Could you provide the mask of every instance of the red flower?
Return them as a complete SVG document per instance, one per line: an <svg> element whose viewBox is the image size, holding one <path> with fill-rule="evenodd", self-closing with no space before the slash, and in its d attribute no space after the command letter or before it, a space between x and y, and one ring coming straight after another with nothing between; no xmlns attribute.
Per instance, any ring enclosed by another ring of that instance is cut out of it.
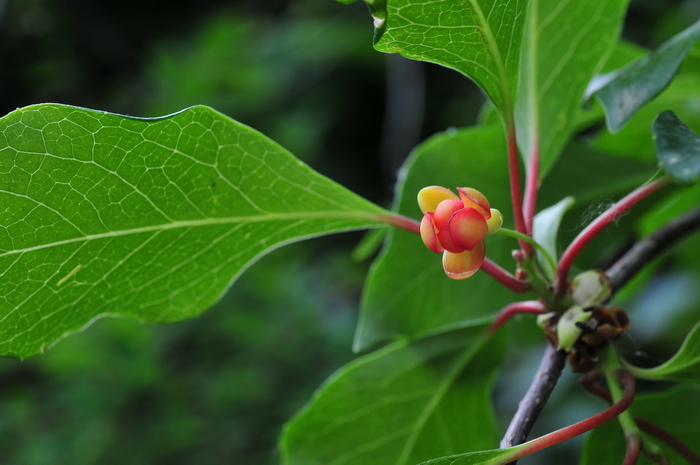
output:
<svg viewBox="0 0 700 465"><path fill-rule="evenodd" d="M485 256L484 238L499 229L502 223L502 218L499 210L491 209L488 201L482 193L472 188L458 188L459 197L448 189L438 186L430 186L421 190L418 195L418 203L424 214L420 227L421 238L426 246L435 253L443 252L443 268L449 277L455 279L465 279L471 276L480 268Z"/></svg>

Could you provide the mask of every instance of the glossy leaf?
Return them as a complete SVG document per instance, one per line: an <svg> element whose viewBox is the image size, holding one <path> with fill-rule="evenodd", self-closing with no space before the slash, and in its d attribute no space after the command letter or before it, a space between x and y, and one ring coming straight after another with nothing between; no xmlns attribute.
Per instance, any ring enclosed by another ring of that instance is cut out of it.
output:
<svg viewBox="0 0 700 465"><path fill-rule="evenodd" d="M374 225L382 210L318 174L263 135L206 107L194 107L163 118L139 119L67 106L46 104L20 109L0 119L0 265L2 280L0 354L24 357L33 355L71 332L76 332L98 317L110 315L129 316L145 322L169 322L193 317L212 305L251 262L269 250L299 239Z"/></svg>
<svg viewBox="0 0 700 465"><path fill-rule="evenodd" d="M595 0L582 2L575 0L530 0L524 36L516 110L516 119L520 149L526 159L539 152L541 173L547 173L571 135L589 81L605 62L616 43L625 13L628 0Z"/></svg>
<svg viewBox="0 0 700 465"><path fill-rule="evenodd" d="M682 183L695 183L700 177L700 136L687 126L671 111L663 111L655 120L652 126L652 131L654 135L654 145L661 165L669 176L676 181Z"/></svg>
<svg viewBox="0 0 700 465"><path fill-rule="evenodd" d="M398 53L407 58L436 63L457 70L477 83L501 111L507 114L511 112L520 54L520 44L527 0L467 0L463 1L443 0L365 0L373 14L375 27L375 49L389 53Z"/></svg>
<svg viewBox="0 0 700 465"><path fill-rule="evenodd" d="M512 461L514 451L519 450L518 446L513 448L491 450L474 452L439 458L425 462L419 465L504 465Z"/></svg>
<svg viewBox="0 0 700 465"><path fill-rule="evenodd" d="M498 440L490 399L492 385L504 343L500 338L487 342L483 338L485 326L477 326L410 343L398 342L356 360L334 374L319 390L309 404L286 426L282 440L284 463L288 465L341 465L357 463L368 465L411 465L443 454L494 447Z"/></svg>
<svg viewBox="0 0 700 465"><path fill-rule="evenodd" d="M557 252L557 236L562 218L567 211L576 203L572 197L566 197L554 205L543 210L537 213L534 220L533 235L534 240L544 247L551 257L556 261L558 257ZM538 260L543 269L552 280L554 277L555 269L553 269L549 261L545 259L539 251L538 254Z"/></svg>
<svg viewBox="0 0 700 465"><path fill-rule="evenodd" d="M700 428L700 387L686 385L660 393L637 395L630 409L633 415L643 419L663 428L694 450L696 454L700 454L700 450L697 439ZM618 465L622 463L625 455L625 439L618 422L612 421L597 428L588 435L583 447L580 465ZM659 446L667 455L671 464L688 464L677 452L662 441L651 435L645 434L645 439ZM649 460L641 453L639 464L651 464Z"/></svg>
<svg viewBox="0 0 700 465"><path fill-rule="evenodd" d="M681 347L675 355L666 362L656 367L646 369L630 367L636 377L648 379L700 383L700 322L689 333Z"/></svg>
<svg viewBox="0 0 700 465"><path fill-rule="evenodd" d="M659 94L671 81L677 72L683 60L695 41L700 37L700 21L698 21L660 46L657 50L621 69L612 72L605 80L606 84L593 93L605 108L607 125L611 132L618 132L636 111Z"/></svg>

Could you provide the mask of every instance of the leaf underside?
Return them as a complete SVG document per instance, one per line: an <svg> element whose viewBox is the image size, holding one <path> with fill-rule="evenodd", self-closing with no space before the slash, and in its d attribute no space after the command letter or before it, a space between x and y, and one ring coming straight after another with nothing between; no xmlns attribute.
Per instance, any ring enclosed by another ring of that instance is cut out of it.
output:
<svg viewBox="0 0 700 465"><path fill-rule="evenodd" d="M62 105L45 104L20 109L0 119L0 294L0 355L32 356L62 337L81 328L100 316L115 315L131 317L146 322L171 322L195 316L213 304L249 264L266 251L306 237L371 226L382 210L316 173L266 137L206 107L194 107L163 118L139 119Z"/></svg>
<svg viewBox="0 0 700 465"><path fill-rule="evenodd" d="M654 136L654 144L660 164L671 178L679 183L688 184L696 182L700 177L700 136L687 126L671 111L663 111L654 121L652 125L652 132Z"/></svg>

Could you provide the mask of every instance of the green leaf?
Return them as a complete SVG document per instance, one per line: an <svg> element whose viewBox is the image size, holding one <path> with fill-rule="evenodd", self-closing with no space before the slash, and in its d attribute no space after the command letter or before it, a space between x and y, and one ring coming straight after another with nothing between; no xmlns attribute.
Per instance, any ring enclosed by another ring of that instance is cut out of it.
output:
<svg viewBox="0 0 700 465"><path fill-rule="evenodd" d="M521 447L514 447L512 448L473 452L440 458L424 462L419 465L503 465L512 461L513 453Z"/></svg>
<svg viewBox="0 0 700 465"><path fill-rule="evenodd" d="M104 315L128 316L146 322L170 322L196 316L215 302L245 268L261 255L286 243L324 234L372 226L384 211L313 171L265 136L206 107L194 107L164 118L140 119L67 106L46 104L20 109L0 119L0 262L2 282L0 354L27 357Z"/></svg>
<svg viewBox="0 0 700 465"><path fill-rule="evenodd" d="M690 332L679 350L673 357L663 364L653 368L646 369L628 366L635 376L646 379L664 380L685 382L700 383L700 323L698 323Z"/></svg>
<svg viewBox="0 0 700 465"><path fill-rule="evenodd" d="M515 117L519 145L526 161L539 151L542 177L548 172L571 135L588 84L595 72L603 66L616 43L629 0L590 0L585 2L574 0L530 0L525 30Z"/></svg>
<svg viewBox="0 0 700 465"><path fill-rule="evenodd" d="M680 183L695 183L700 177L700 136L687 126L671 111L663 111L655 120L652 126L652 132L654 136L654 144L659 161L666 172L671 178Z"/></svg>
<svg viewBox="0 0 700 465"><path fill-rule="evenodd" d="M489 342L484 336L485 326L476 326L409 343L398 342L356 360L334 374L319 390L309 404L286 426L282 440L284 463L288 465L340 465L360 463L364 465L411 465L443 454L494 447L498 439L490 399L492 386L503 349L503 341L500 337Z"/></svg>
<svg viewBox="0 0 700 465"><path fill-rule="evenodd" d="M605 109L608 128L612 132L618 132L636 111L659 94L671 81L677 72L683 60L695 41L700 37L700 20L663 44L659 48L627 66L614 72L602 81L607 82L594 93Z"/></svg>
<svg viewBox="0 0 700 465"><path fill-rule="evenodd" d="M686 385L660 393L638 395L630 409L634 416L651 422L669 432L699 454L697 438L700 427L700 387ZM588 435L583 447L580 465L618 465L623 462L625 454L625 440L618 422L612 421L597 428ZM650 440L661 447L669 459L669 463L676 464L689 463L671 448L657 438L645 434L645 440ZM642 454L640 454L640 464L651 464Z"/></svg>
<svg viewBox="0 0 700 465"><path fill-rule="evenodd" d="M375 26L375 49L389 53L398 53L407 58L436 63L454 69L476 82L501 112L507 115L512 112L512 104L517 75L521 38L527 0L434 0L427 2L423 0L365 0L373 14Z"/></svg>
<svg viewBox="0 0 700 465"><path fill-rule="evenodd" d="M561 221L564 215L575 203L573 197L566 197L556 204L537 213L534 219L533 233L533 237L549 254L552 258L557 259L557 236ZM537 252L538 261L549 278L553 279L556 271L540 252Z"/></svg>

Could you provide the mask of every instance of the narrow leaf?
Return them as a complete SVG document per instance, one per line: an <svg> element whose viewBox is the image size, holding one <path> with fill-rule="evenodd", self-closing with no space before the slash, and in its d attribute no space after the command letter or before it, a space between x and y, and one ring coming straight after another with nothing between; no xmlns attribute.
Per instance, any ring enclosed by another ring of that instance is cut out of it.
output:
<svg viewBox="0 0 700 465"><path fill-rule="evenodd" d="M264 253L289 242L323 234L374 225L382 210L315 172L266 137L206 107L194 107L164 118L140 119L67 106L46 104L20 109L0 119L0 261L2 282L0 354L29 357L67 334L77 331L100 316L121 315L148 322L171 322L195 316L213 304L247 266Z"/></svg>
<svg viewBox="0 0 700 465"><path fill-rule="evenodd" d="M539 212L534 218L533 237L550 255L556 261L558 257L557 252L557 236L561 221L564 215L574 204L574 199L571 197L566 197L554 205ZM537 254L539 263L550 278L553 278L556 270L552 268L551 264L539 251Z"/></svg>
<svg viewBox="0 0 700 465"><path fill-rule="evenodd" d="M420 0L365 0L373 14L375 25L375 49L389 53L399 53L407 58L436 63L454 69L476 82L502 113L511 114L514 89L516 82L521 38L527 0L434 0L427 2Z"/></svg>
<svg viewBox="0 0 700 465"><path fill-rule="evenodd" d="M671 111L664 111L658 115L652 126L652 132L654 136L654 144L661 166L671 178L680 183L695 183L700 176L700 136L687 126Z"/></svg>
<svg viewBox="0 0 700 465"><path fill-rule="evenodd" d="M412 343L398 342L356 360L340 370L321 387L307 407L286 426L281 443L286 465L342 465L360 463L367 465L411 465L447 453L493 447L498 440L490 400L491 388L503 347L503 341L498 339L487 342L483 337L485 326L478 326L439 335Z"/></svg>
<svg viewBox="0 0 700 465"><path fill-rule="evenodd" d="M618 132L636 111L659 94L671 81L677 72L683 60L695 41L700 37L700 20L663 44L659 48L627 66L615 71L602 81L606 82L594 94L605 108L607 125L611 132Z"/></svg>
<svg viewBox="0 0 700 465"><path fill-rule="evenodd" d="M515 447L511 448L474 452L439 458L425 462L419 465L504 465L512 461L514 452L518 451L522 447Z"/></svg>
<svg viewBox="0 0 700 465"><path fill-rule="evenodd" d="M700 383L700 323L698 323L690 332L679 350L673 357L663 364L653 368L646 369L634 367L629 368L637 377L648 379Z"/></svg>
<svg viewBox="0 0 700 465"><path fill-rule="evenodd" d="M524 34L516 111L516 125L521 151L527 160L539 154L541 173L547 173L571 135L587 86L596 71L602 67L616 43L626 11L628 0L592 0L584 2L573 0L531 0Z"/></svg>

